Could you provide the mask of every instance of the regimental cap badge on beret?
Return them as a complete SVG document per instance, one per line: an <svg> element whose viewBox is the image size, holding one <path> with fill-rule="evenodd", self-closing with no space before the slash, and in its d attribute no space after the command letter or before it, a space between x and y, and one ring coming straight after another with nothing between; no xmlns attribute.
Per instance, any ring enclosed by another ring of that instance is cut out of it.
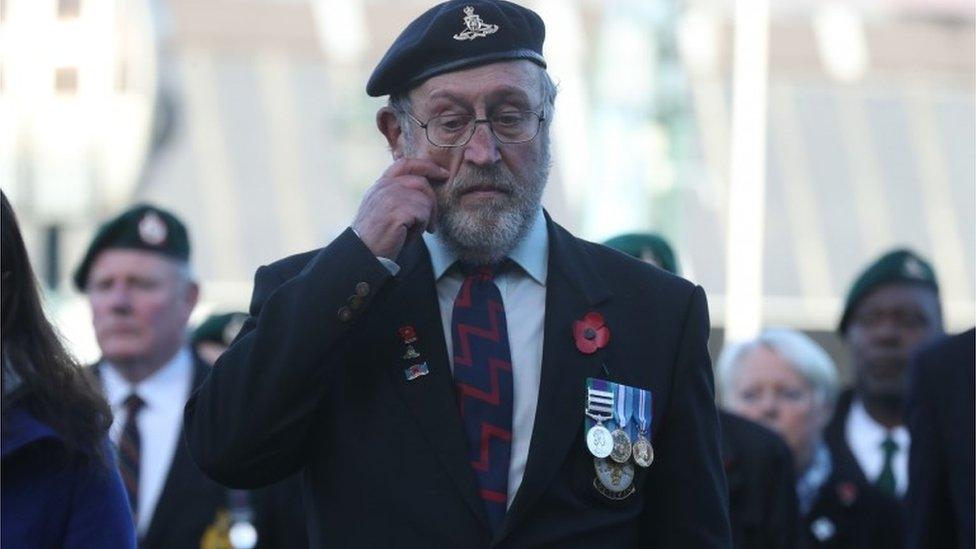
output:
<svg viewBox="0 0 976 549"><path fill-rule="evenodd" d="M928 278L926 269L916 257L912 256L908 256L903 263L902 270L906 277L922 280L926 280Z"/></svg>
<svg viewBox="0 0 976 549"><path fill-rule="evenodd" d="M478 38L486 37L498 31L498 25L494 24L487 24L483 22L480 15L475 14L473 6L466 6L463 10L465 14L463 18L464 23L467 28L463 31L453 35L453 38L460 41L471 40Z"/></svg>
<svg viewBox="0 0 976 549"><path fill-rule="evenodd" d="M165 223L155 211L150 210L144 214L138 225L138 233L143 242L151 246L158 246L163 244L166 240L168 231Z"/></svg>

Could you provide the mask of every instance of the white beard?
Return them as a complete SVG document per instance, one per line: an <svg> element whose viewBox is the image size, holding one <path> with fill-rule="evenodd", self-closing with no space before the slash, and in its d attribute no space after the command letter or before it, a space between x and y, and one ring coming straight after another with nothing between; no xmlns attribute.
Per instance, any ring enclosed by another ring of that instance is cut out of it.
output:
<svg viewBox="0 0 976 549"><path fill-rule="evenodd" d="M487 168L467 168L458 173L456 177L437 190L438 200L438 216L436 222L436 235L454 254L459 261L475 265L484 265L497 263L504 259L525 236L541 204L541 198L548 177L550 160L548 143L544 143L537 163L526 181L518 181L503 163ZM484 183L505 191L498 197L463 208L458 199L461 191Z"/></svg>

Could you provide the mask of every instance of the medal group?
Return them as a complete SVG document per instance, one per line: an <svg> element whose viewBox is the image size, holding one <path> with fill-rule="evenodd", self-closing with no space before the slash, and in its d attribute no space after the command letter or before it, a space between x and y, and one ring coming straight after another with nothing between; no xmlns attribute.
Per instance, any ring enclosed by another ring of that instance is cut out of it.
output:
<svg viewBox="0 0 976 549"><path fill-rule="evenodd" d="M585 407L586 446L594 458L595 477L593 486L602 494L611 499L624 499L634 492L635 465L646 469L653 462L654 454L650 439L650 431L652 416L652 399L650 391L591 377L587 381L587 399Z"/></svg>

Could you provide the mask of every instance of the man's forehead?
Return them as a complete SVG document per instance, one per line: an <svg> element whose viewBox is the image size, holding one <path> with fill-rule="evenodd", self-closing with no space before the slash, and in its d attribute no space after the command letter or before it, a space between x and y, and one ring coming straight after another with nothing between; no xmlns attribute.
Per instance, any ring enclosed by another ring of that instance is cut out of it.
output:
<svg viewBox="0 0 976 549"><path fill-rule="evenodd" d="M935 291L926 286L908 283L893 283L880 286L869 293L862 299L858 307L859 310L894 308L923 308L938 302L938 297Z"/></svg>
<svg viewBox="0 0 976 549"><path fill-rule="evenodd" d="M514 97L518 97L536 102L541 101L541 85L542 69L527 61L505 61L454 72L447 73L430 78L411 92L412 98L430 102L438 99L471 100L479 99L496 100Z"/></svg>
<svg viewBox="0 0 976 549"><path fill-rule="evenodd" d="M119 248L110 248L100 252L93 262L91 275L102 277L137 273L144 274L160 273L168 268L176 266L176 262L159 254L143 250Z"/></svg>

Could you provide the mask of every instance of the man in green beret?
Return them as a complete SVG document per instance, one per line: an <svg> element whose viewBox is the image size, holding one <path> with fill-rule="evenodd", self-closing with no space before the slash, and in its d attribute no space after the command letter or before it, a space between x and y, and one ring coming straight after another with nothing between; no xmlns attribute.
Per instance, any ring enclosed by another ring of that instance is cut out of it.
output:
<svg viewBox="0 0 976 549"><path fill-rule="evenodd" d="M824 434L837 468L855 478L874 484L891 495L903 496L908 486L907 470L910 440L909 433L903 422L907 368L915 351L943 335L943 324L937 280L931 265L911 250L899 249L887 253L870 265L854 282L848 295L838 329L850 353L855 385L840 396L835 414Z"/></svg>
<svg viewBox="0 0 976 549"><path fill-rule="evenodd" d="M672 248L666 239L656 233L626 233L607 240L604 244L619 251L663 269L674 274L679 274L676 258Z"/></svg>
<svg viewBox="0 0 976 549"><path fill-rule="evenodd" d="M94 327L102 358L93 368L112 407L115 420L110 433L118 448L120 471L129 496L141 548L169 548L226 547L232 517L250 517L257 539L275 546L266 533L274 531L277 539L306 541L302 521L288 518L274 525L265 525L275 503L254 509L247 494L233 495L201 473L191 460L182 433L182 407L192 391L201 384L211 368L190 349L186 325L200 293L190 263L190 241L184 225L173 213L147 203L135 206L103 225L97 232L73 277L77 286L89 299ZM300 501L288 508L292 517L301 517ZM297 537L289 534L283 526L297 523ZM294 493L292 500L297 500L297 488L283 488Z"/></svg>

